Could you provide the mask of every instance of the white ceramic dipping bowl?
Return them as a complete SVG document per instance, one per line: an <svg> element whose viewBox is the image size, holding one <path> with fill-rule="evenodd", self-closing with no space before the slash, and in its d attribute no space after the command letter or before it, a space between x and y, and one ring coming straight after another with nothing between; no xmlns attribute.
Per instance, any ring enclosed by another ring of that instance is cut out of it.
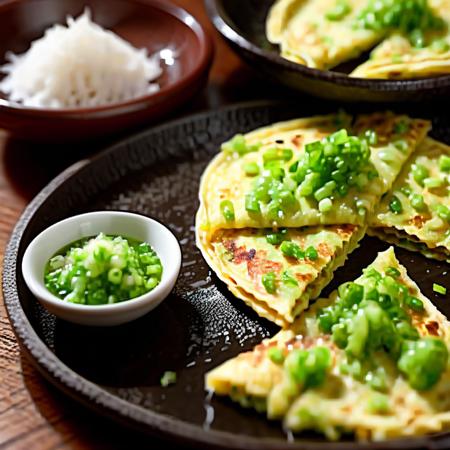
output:
<svg viewBox="0 0 450 450"><path fill-rule="evenodd" d="M166 298L173 288L178 276L182 259L180 246L176 238L170 230L156 220L141 215L125 212L101 211L74 216L54 224L39 234L30 244L25 251L22 262L22 272L27 286L45 308L55 315L65 320L79 324L94 326L110 326L122 324L141 317L156 307ZM151 291L138 297L120 303L100 305L86 305L67 302L53 295L46 287L44 283L44 275L45 267L49 259L62 248L82 238L96 236L101 232L110 235L118 235L149 243L159 256L163 267L163 272L160 284Z"/></svg>

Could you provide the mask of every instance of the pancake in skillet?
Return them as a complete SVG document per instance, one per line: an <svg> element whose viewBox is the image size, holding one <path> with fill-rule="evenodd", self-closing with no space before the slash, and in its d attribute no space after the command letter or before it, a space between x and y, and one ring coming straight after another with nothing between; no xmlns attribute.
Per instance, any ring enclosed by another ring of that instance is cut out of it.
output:
<svg viewBox="0 0 450 450"><path fill-rule="evenodd" d="M206 388L218 395L228 396L243 407L251 407L273 419L283 421L283 429L292 431L315 430L333 441L345 433L353 433L358 440L380 440L442 431L450 423L450 370L448 364L448 348L450 344L449 322L419 290L395 257L391 248L379 255L355 282L344 284L327 299L320 299L311 306L292 327L263 342L252 351L241 354L217 367L206 375Z"/></svg>
<svg viewBox="0 0 450 450"><path fill-rule="evenodd" d="M389 194L384 198L371 221L369 233L391 243L421 252L426 256L442 260L450 260L450 147L427 137L420 145L403 169Z"/></svg>
<svg viewBox="0 0 450 450"><path fill-rule="evenodd" d="M210 241L206 233L197 229L197 243L209 265L221 280L226 283L231 292L256 311L259 316L264 317L283 327L288 326L309 304L310 299L316 298L324 287L331 281L334 271L344 264L348 254L354 250L364 235L366 226L337 225L336 226L296 228L283 230L277 233L270 230L259 229L232 229L218 230ZM303 257L297 258L285 256L282 251L283 242L293 243L304 253ZM274 289L267 288L267 277L272 277ZM196 221L201 221L200 211Z"/></svg>
<svg viewBox="0 0 450 450"><path fill-rule="evenodd" d="M203 174L200 189L200 202L203 209L202 222L195 225L211 236L219 229L294 227L345 224L364 225L366 212L371 212L383 194L388 191L403 165L418 143L422 141L430 127L429 122L390 113L378 113L358 117L353 127L348 116L337 115L300 119L273 125L238 137L222 146L223 151L214 158ZM366 140L353 137L371 129L376 132L376 141L369 145ZM328 155L330 138L340 142L336 151L332 144L331 152L338 152L336 157ZM321 191L316 183L326 182L325 189ZM350 177L346 171L351 166L356 166ZM328 171L324 176L313 171Z"/></svg>
<svg viewBox="0 0 450 450"><path fill-rule="evenodd" d="M378 78L401 79L439 76L450 72L450 0L431 0L430 5L448 25L441 30L425 32L423 42L418 46L413 44L407 36L396 33L387 38L373 50L369 60L358 67L352 72L350 76L365 78Z"/></svg>
<svg viewBox="0 0 450 450"><path fill-rule="evenodd" d="M281 55L285 58L312 68L323 69L328 69L348 60L357 57L363 52L369 49L382 40L384 33L363 29L353 28L353 24L366 3L359 0L349 0L345 1L348 12L339 20L330 20L326 17L336 9L337 4L336 0L278 0L272 7L269 13L266 24L266 34L269 42L280 45Z"/></svg>

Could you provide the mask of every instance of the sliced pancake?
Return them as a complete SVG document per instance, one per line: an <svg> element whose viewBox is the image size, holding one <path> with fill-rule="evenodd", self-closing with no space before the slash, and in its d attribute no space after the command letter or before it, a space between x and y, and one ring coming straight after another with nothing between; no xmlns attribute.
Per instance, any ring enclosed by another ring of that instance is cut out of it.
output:
<svg viewBox="0 0 450 450"><path fill-rule="evenodd" d="M412 46L410 40L403 36L399 35L393 35L384 41L372 52L369 60L356 68L350 75L354 77L367 78L406 79L437 76L450 73L450 32L443 36L437 36L431 44L423 48L416 48Z"/></svg>
<svg viewBox="0 0 450 450"><path fill-rule="evenodd" d="M350 76L365 78L377 78L400 79L431 77L450 73L450 0L430 0L430 5L437 15L447 23L447 27L440 31L432 31L424 33L424 47L415 47L407 37L400 34L394 34L388 37L373 50L369 60L356 68Z"/></svg>
<svg viewBox="0 0 450 450"><path fill-rule="evenodd" d="M450 260L450 147L427 137L406 164L389 194L384 197L370 221L370 228L369 233L389 242L413 250L419 251L426 256L442 260Z"/></svg>
<svg viewBox="0 0 450 450"><path fill-rule="evenodd" d="M271 232L263 229L234 229L218 230L210 241L206 233L197 229L197 243L209 265L235 296L241 299L261 316L266 318L283 327L288 326L304 310L308 307L310 299L316 298L324 287L331 281L334 271L344 264L348 254L356 248L360 239L364 236L365 226L337 225L324 227L307 227L303 229L293 229L283 230L282 239L286 242L294 243L305 253L305 257L299 259L283 255L279 242L275 245L268 242L267 237ZM272 273L275 289L267 290L262 280Z"/></svg>
<svg viewBox="0 0 450 450"><path fill-rule="evenodd" d="M334 0L278 0L270 10L266 24L266 34L269 41L280 46L281 50L281 55L285 58L312 68L323 69L331 68L343 62L356 57L382 40L384 34L379 32L354 27L353 24L358 15L363 10L365 3L358 0L349 0L345 2L348 13L339 20L331 20L327 17L336 9L338 1Z"/></svg>
<svg viewBox="0 0 450 450"><path fill-rule="evenodd" d="M230 143L224 144L225 151L216 156L204 172L200 188L200 200L205 212L202 216L204 221L195 225L212 235L219 229L290 227L295 228L305 226L345 224L363 225L365 221L365 212L371 212L383 194L388 191L402 166L419 142L423 140L430 126L429 122L390 113L378 113L358 117L353 128L349 125L350 117L335 115L296 120L280 123L252 132L240 137L240 144L245 141L245 149L251 149L239 155L229 151ZM297 162L305 158L305 147L312 143L322 145L323 139L338 129L349 128L349 133L358 135L369 129L375 130L379 141L368 148L369 158L367 163L356 176L366 180L363 185L351 184L343 195L333 195L328 210L322 209L314 191L307 196L303 195L295 179L297 173L291 171ZM272 152L288 153L287 160L277 161L281 179L279 184L291 197L293 204L275 219L270 209L270 204L261 202L257 204L258 212L249 212L246 204L247 198L254 190L257 183L266 176L266 155ZM233 209L232 214L228 216L224 213L223 204L229 204ZM258 175L247 173L247 166L256 167ZM369 171L376 176L367 182Z"/></svg>
<svg viewBox="0 0 450 450"><path fill-rule="evenodd" d="M283 429L294 431L313 430L324 434L329 439L338 439L342 433L354 433L358 440L380 440L403 436L412 436L441 431L450 424L450 371L448 361L448 350L450 343L449 322L420 291L397 260L391 248L379 255L355 282L341 287L326 299L320 299L311 306L290 329L283 330L271 339L264 341L252 351L241 354L217 367L206 375L206 388L218 395L226 396L246 407L251 407L267 415L268 419L283 420ZM339 312L341 319L334 318ZM335 321L331 327L329 320Z"/></svg>

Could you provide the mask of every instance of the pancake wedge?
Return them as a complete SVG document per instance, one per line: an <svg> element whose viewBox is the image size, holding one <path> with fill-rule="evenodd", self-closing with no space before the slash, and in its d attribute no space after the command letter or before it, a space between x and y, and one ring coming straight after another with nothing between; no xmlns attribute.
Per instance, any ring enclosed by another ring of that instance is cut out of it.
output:
<svg viewBox="0 0 450 450"><path fill-rule="evenodd" d="M385 40L373 51L369 60L356 68L349 76L364 78L406 79L437 76L450 73L450 34L448 33L444 36L435 38L433 42L429 46L422 48L417 48L413 47L408 39L400 35L394 35Z"/></svg>
<svg viewBox="0 0 450 450"><path fill-rule="evenodd" d="M389 36L372 51L369 60L356 68L349 76L371 78L406 79L437 76L450 73L450 0L430 0L430 5L437 15L443 19L448 25L441 30L425 32L423 45L415 46L407 36L396 33Z"/></svg>
<svg viewBox="0 0 450 450"><path fill-rule="evenodd" d="M273 125L238 137L223 145L224 150L213 159L203 174L200 189L200 202L204 212L201 223L195 224L211 236L219 229L294 227L345 224L364 225L366 212L372 212L382 195L390 189L403 164L428 131L430 126L429 122L390 113L377 113L358 117L352 128L349 116L335 115L294 120ZM326 175L336 190L338 183L348 184L345 190L320 203L328 194L319 197L320 192L314 192L314 184L322 175L311 173L309 167L315 164L323 167L314 158L326 158L326 140L331 136L343 137L344 147L330 165L336 164L343 157L347 162L342 162L344 171L367 150L367 160L352 177L343 176L341 181L335 183L331 177L341 169ZM378 142L371 145L350 135L359 135L370 129L375 130ZM254 204L248 204L256 190L262 201L253 198ZM357 157L350 156L354 144L357 148ZM243 149L240 155L233 151L236 146ZM339 129L338 134L331 134Z"/></svg>
<svg viewBox="0 0 450 450"><path fill-rule="evenodd" d="M419 251L426 256L442 260L450 260L450 147L430 138L426 138L409 160L396 181L391 191L381 202L370 222L369 234L374 235L388 242L413 250Z"/></svg>
<svg viewBox="0 0 450 450"><path fill-rule="evenodd" d="M308 307L310 299L316 298L324 287L331 281L334 271L344 263L349 253L355 249L365 233L366 226L342 225L321 227L308 227L304 229L287 229L282 231L282 238L285 242L294 243L306 254L303 258L295 258L283 255L279 242L275 245L267 241L274 232L262 229L229 229L219 230L210 241L205 233L197 229L197 243L209 265L235 296L241 299L259 315L268 319L283 327L290 325L298 315ZM263 281L269 274L273 274L275 290L267 290ZM306 256L308 248L310 257Z"/></svg>
<svg viewBox="0 0 450 450"><path fill-rule="evenodd" d="M243 353L219 366L208 373L205 380L206 388L221 396L227 396L247 408L254 408L269 419L282 421L284 429L296 432L311 430L322 433L330 440L338 439L344 433L353 433L358 440L382 440L395 437L420 435L444 430L450 424L450 371L448 362L450 339L449 322L420 291L397 260L391 248L379 255L354 283L346 283L326 299L320 299L311 306L290 329L283 330L271 339L264 341L252 351Z"/></svg>
<svg viewBox="0 0 450 450"><path fill-rule="evenodd" d="M328 69L350 59L357 57L363 52L371 48L383 39L383 33L353 27L353 23L365 6L364 2L357 0L350 0L346 1L349 11L341 20L328 20L326 15L336 7L336 0L280 0L275 2L269 13L266 23L266 34L269 42L280 45L281 55L285 58L312 68L321 69Z"/></svg>

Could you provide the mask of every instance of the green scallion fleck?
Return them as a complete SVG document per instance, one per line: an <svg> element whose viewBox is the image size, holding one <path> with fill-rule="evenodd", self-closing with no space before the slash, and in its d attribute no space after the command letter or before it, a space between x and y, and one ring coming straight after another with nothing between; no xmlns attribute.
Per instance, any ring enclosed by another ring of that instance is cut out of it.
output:
<svg viewBox="0 0 450 450"><path fill-rule="evenodd" d="M254 176L258 175L260 171L259 168L258 164L254 162L249 162L251 163L246 163L243 167L244 171L247 176Z"/></svg>
<svg viewBox="0 0 450 450"><path fill-rule="evenodd" d="M310 260L314 261L318 259L318 255L319 256L317 251L313 246L309 246L305 251L305 257Z"/></svg>
<svg viewBox="0 0 450 450"><path fill-rule="evenodd" d="M223 216L227 222L230 222L235 220L235 215L233 203L229 200L223 200L220 204L220 209L222 213Z"/></svg>
<svg viewBox="0 0 450 450"><path fill-rule="evenodd" d="M447 291L447 288L439 284L435 283L433 283L433 292L434 292L441 295L446 295Z"/></svg>
<svg viewBox="0 0 450 450"><path fill-rule="evenodd" d="M439 160L439 166L441 171L446 172L450 172L450 156L445 155L441 155L440 159Z"/></svg>
<svg viewBox="0 0 450 450"><path fill-rule="evenodd" d="M268 350L267 354L271 361L276 364L280 365L283 364L285 357L282 349L276 347L272 347Z"/></svg>
<svg viewBox="0 0 450 450"><path fill-rule="evenodd" d="M325 16L328 20L333 21L339 21L343 19L345 17L351 12L351 8L347 1L345 0L337 0L336 5L329 11L325 14Z"/></svg>
<svg viewBox="0 0 450 450"><path fill-rule="evenodd" d="M305 256L305 254L301 248L295 243L291 241L285 241L281 243L280 248L284 256L290 257L298 259L303 259Z"/></svg>
<svg viewBox="0 0 450 450"><path fill-rule="evenodd" d="M276 276L274 272L270 272L265 274L262 276L262 283L266 291L270 294L275 294L276 290Z"/></svg>
<svg viewBox="0 0 450 450"><path fill-rule="evenodd" d="M413 193L415 194L411 194L410 201L411 205L415 210L420 212L425 210L427 208L426 207L423 195Z"/></svg>
<svg viewBox="0 0 450 450"><path fill-rule="evenodd" d="M175 372L171 371L165 371L163 375L160 380L160 385L163 387L167 387L170 385L175 384L177 380L177 376Z"/></svg>
<svg viewBox="0 0 450 450"><path fill-rule="evenodd" d="M389 204L389 210L395 214L401 214L403 210L402 204L400 200L397 196L393 195L391 200Z"/></svg>
<svg viewBox="0 0 450 450"><path fill-rule="evenodd" d="M424 186L429 189L433 189L442 187L444 184L445 183L443 179L435 177L428 177L430 178L425 178L423 181Z"/></svg>

